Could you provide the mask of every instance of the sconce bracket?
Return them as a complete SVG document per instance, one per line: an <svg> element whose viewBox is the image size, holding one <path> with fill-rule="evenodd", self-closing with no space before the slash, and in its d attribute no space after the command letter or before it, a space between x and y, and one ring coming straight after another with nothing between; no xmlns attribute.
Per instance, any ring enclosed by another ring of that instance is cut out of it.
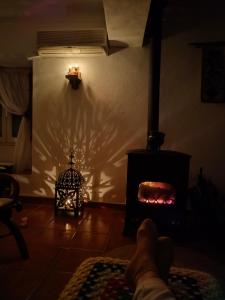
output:
<svg viewBox="0 0 225 300"><path fill-rule="evenodd" d="M77 75L69 74L65 75L65 76L69 81L71 85L72 88L74 89L78 89L79 85L81 81L81 79L79 79Z"/></svg>

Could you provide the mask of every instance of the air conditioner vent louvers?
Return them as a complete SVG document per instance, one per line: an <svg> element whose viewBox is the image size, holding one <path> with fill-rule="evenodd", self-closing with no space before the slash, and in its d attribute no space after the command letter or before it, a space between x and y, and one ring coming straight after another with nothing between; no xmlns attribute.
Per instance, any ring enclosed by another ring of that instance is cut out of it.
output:
<svg viewBox="0 0 225 300"><path fill-rule="evenodd" d="M37 39L38 55L58 56L57 55L63 56L63 52L66 55L75 55L84 54L88 55L107 54L108 52L108 45L107 34L105 29L96 29L92 30L87 30L65 31L39 31L37 34Z"/></svg>

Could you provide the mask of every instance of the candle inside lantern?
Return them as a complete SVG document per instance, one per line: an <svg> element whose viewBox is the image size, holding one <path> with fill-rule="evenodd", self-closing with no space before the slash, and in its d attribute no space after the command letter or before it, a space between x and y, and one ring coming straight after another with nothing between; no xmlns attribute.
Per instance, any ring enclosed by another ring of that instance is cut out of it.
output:
<svg viewBox="0 0 225 300"><path fill-rule="evenodd" d="M68 197L65 202L65 205L67 209L69 209L73 207L73 203L72 199Z"/></svg>

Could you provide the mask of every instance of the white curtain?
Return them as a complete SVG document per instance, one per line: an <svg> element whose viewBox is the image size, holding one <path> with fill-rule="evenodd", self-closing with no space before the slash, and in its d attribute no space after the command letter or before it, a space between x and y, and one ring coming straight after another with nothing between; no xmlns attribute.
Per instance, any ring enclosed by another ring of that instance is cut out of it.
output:
<svg viewBox="0 0 225 300"><path fill-rule="evenodd" d="M29 109L30 92L29 75L30 69L26 68L8 68L0 67L0 102L7 112L22 116L15 149L14 158L14 167L16 172L21 172L31 168L31 121L27 113Z"/></svg>

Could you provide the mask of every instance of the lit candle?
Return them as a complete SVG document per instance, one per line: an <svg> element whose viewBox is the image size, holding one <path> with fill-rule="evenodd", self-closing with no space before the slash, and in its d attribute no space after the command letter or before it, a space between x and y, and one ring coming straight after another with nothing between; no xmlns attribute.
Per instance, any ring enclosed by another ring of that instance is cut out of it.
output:
<svg viewBox="0 0 225 300"><path fill-rule="evenodd" d="M77 75L78 76L79 69L78 65L75 65L74 70L74 75Z"/></svg>

